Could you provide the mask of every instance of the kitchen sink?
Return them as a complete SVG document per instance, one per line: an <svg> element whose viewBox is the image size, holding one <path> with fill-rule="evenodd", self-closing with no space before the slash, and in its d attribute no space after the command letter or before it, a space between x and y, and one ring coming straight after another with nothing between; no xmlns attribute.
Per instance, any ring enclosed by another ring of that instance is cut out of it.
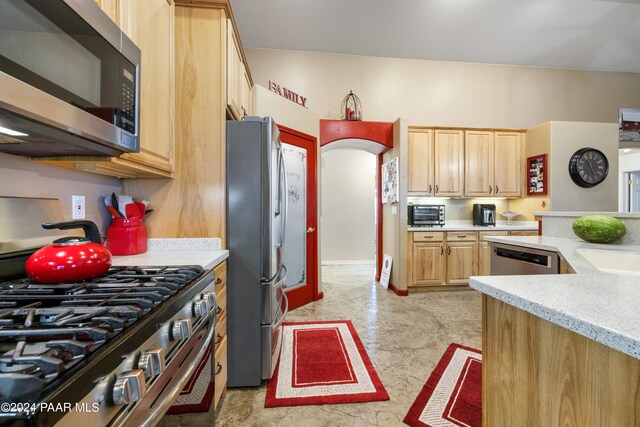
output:
<svg viewBox="0 0 640 427"><path fill-rule="evenodd" d="M640 276L640 253L636 252L626 252L605 250L587 249L577 249L577 252L582 256L590 263L600 271L608 273L625 275Z"/></svg>

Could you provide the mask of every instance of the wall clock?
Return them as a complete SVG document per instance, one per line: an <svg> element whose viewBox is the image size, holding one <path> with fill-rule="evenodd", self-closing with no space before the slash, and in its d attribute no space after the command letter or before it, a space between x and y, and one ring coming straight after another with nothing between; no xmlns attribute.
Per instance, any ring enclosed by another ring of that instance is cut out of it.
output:
<svg viewBox="0 0 640 427"><path fill-rule="evenodd" d="M594 148L586 147L575 152L571 157L568 165L570 177L578 186L586 188L594 187L604 181L607 176L609 169L609 165L607 157L600 151Z"/></svg>

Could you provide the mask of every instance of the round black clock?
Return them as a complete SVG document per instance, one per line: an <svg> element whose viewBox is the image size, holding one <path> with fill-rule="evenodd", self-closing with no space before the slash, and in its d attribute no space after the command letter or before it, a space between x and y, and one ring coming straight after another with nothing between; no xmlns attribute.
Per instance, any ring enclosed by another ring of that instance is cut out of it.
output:
<svg viewBox="0 0 640 427"><path fill-rule="evenodd" d="M568 168L571 179L580 187L589 188L597 185L604 181L607 176L609 169L608 159L602 152L596 149L587 147L579 150L574 153L570 159Z"/></svg>

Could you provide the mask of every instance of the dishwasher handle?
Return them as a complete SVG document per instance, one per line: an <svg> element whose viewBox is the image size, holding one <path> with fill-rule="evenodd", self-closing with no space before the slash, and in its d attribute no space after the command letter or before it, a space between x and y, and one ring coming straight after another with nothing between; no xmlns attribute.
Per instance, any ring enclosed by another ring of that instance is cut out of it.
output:
<svg viewBox="0 0 640 427"><path fill-rule="evenodd" d="M501 247L496 247L495 251L495 255L499 257L507 258L515 260L522 262L533 264L541 266L549 267L550 262L550 258L548 255L532 253L530 252L509 249Z"/></svg>

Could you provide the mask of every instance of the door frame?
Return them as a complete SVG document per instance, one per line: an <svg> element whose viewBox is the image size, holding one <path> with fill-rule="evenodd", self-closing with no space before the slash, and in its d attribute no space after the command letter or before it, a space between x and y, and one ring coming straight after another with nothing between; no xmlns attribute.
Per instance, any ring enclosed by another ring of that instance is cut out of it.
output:
<svg viewBox="0 0 640 427"><path fill-rule="evenodd" d="M382 177L383 153L393 148L393 122L377 122L342 120L328 120L320 119L320 146L324 147L332 143L331 148L348 148L361 149L377 156L377 196L376 241L377 245L376 254L376 273L375 280L379 282L382 267L383 253L383 233Z"/></svg>
<svg viewBox="0 0 640 427"><path fill-rule="evenodd" d="M286 293L288 294L290 310L296 308L309 302L321 300L323 296L322 292L318 292L318 194L318 145L315 137L285 126L277 124L280 134L282 142L292 144L284 140L283 134L288 134L295 137L303 139L309 142L312 149L307 149L307 168L308 172L307 177L308 198L307 209L307 227L312 227L316 230L311 233L307 233L307 284L311 278L312 280L311 286L312 290L311 301L296 300L297 296L293 295L289 297L289 292L295 292L295 288Z"/></svg>

